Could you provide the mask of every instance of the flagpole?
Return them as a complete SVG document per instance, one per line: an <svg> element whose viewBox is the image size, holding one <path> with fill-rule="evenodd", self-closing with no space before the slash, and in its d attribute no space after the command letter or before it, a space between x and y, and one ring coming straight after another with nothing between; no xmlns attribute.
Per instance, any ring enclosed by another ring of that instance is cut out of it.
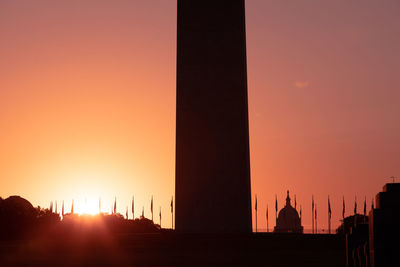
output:
<svg viewBox="0 0 400 267"><path fill-rule="evenodd" d="M152 220L154 223L153 218L153 197L152 195L151 202L151 208Z"/></svg>
<svg viewBox="0 0 400 267"><path fill-rule="evenodd" d="M331 233L331 208L329 194L328 196L328 231L330 235Z"/></svg>
<svg viewBox="0 0 400 267"><path fill-rule="evenodd" d="M331 233L331 217L329 214L329 224L328 225L329 229L328 230L330 235Z"/></svg>
<svg viewBox="0 0 400 267"><path fill-rule="evenodd" d="M256 232L258 232L257 221L257 194L255 197L255 217L256 221L255 224L256 222L256 227L255 228Z"/></svg>
<svg viewBox="0 0 400 267"><path fill-rule="evenodd" d="M345 210L345 200L343 195L343 205L342 216L343 222L344 224Z"/></svg>
<svg viewBox="0 0 400 267"><path fill-rule="evenodd" d="M171 228L174 229L173 221L174 217L173 214L173 197L172 195L171 202Z"/></svg>
<svg viewBox="0 0 400 267"><path fill-rule="evenodd" d="M161 218L162 220L161 213L161 205L160 207L160 211L159 215L160 219L160 229L161 227Z"/></svg>
<svg viewBox="0 0 400 267"><path fill-rule="evenodd" d="M267 224L267 232L269 232L269 224L268 211L268 204L267 206L266 214Z"/></svg>
<svg viewBox="0 0 400 267"><path fill-rule="evenodd" d="M317 223L317 206L315 203L315 234L319 233L318 232Z"/></svg>
<svg viewBox="0 0 400 267"><path fill-rule="evenodd" d="M314 198L312 194L312 232L314 235L314 215L315 217L314 212Z"/></svg>
<svg viewBox="0 0 400 267"><path fill-rule="evenodd" d="M278 208L277 195L275 195L275 204L276 218L276 226L277 224L277 219L278 217L277 212Z"/></svg>

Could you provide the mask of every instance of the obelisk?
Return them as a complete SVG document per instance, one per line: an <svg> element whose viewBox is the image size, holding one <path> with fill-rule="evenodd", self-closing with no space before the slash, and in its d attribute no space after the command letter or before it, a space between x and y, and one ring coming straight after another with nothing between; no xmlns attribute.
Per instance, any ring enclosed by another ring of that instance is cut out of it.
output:
<svg viewBox="0 0 400 267"><path fill-rule="evenodd" d="M244 0L178 0L177 57L176 161L176 231L188 233L248 233L252 231L251 212L249 142L246 49L245 8Z"/></svg>

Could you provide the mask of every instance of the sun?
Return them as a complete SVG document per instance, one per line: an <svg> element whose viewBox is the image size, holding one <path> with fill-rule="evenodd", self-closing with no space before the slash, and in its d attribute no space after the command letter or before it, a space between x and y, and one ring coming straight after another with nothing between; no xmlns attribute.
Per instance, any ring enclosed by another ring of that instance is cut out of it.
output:
<svg viewBox="0 0 400 267"><path fill-rule="evenodd" d="M98 202L93 200L94 199L85 199L79 203L76 203L79 205L76 205L76 213L83 215L95 215L99 214L100 210L99 209L99 204Z"/></svg>

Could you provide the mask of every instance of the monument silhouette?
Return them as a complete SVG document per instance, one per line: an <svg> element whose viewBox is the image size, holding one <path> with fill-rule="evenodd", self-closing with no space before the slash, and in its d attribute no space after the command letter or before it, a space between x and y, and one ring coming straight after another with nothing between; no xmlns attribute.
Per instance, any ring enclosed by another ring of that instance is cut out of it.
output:
<svg viewBox="0 0 400 267"><path fill-rule="evenodd" d="M190 1L178 0L177 53L176 155L176 230L180 232L249 233L252 229L251 210L249 140L246 50L245 15L245 5L244 0L219 1L211 0L196 0Z"/></svg>

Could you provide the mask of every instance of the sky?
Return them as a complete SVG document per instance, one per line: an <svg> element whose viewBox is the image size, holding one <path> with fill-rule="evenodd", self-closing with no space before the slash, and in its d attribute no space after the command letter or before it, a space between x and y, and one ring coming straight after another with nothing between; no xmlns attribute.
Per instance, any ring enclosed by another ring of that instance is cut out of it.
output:
<svg viewBox="0 0 400 267"><path fill-rule="evenodd" d="M58 0L0 0L0 196L21 195L36 206L47 207L51 201L65 201L66 209L70 208L73 198L78 212L96 212L100 196L103 212L109 212L116 196L118 211L123 214L135 196L135 217L139 216L144 206L146 216L150 217L150 198L154 195L155 221L159 222L158 213L161 206L163 227L171 227L170 201L174 193L176 38L176 1L156 0L137 1L118 0ZM306 229L311 228L311 199L313 194L317 206L319 227L326 229L328 224L327 201L329 194L332 207L332 227L338 227L342 212L342 197L346 199L346 215L352 215L356 196L360 213L365 199L369 208L374 197L391 176L400 176L400 88L400 2L393 0L377 1L319 0L285 1L248 0L246 4L252 199L258 195L258 228L266 228L265 211L269 205L270 229L275 225L275 194L280 208L284 206L287 190L296 197L298 207L302 206L303 224Z"/></svg>

